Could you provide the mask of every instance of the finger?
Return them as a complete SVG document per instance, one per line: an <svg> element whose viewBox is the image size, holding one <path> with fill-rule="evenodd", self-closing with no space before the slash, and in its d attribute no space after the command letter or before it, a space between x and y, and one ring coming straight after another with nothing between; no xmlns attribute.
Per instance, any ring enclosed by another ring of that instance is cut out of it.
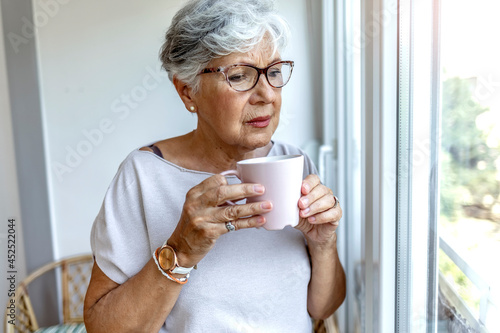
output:
<svg viewBox="0 0 500 333"><path fill-rule="evenodd" d="M214 187L209 189L204 193L200 196L200 200L210 206L219 206L225 203L230 200L235 201L245 198L257 196L261 195L265 192L265 188L259 184L251 184L245 183L243 184L225 185Z"/></svg>
<svg viewBox="0 0 500 333"><path fill-rule="evenodd" d="M302 194L306 195L314 188L320 184L321 184L321 181L318 175L312 174L310 174L303 180L301 190Z"/></svg>
<svg viewBox="0 0 500 333"><path fill-rule="evenodd" d="M206 179L192 188L188 191L187 195L188 199L190 197L198 199L200 197L205 194L208 190L217 188L221 186L227 185L227 180L224 176L220 175L215 175Z"/></svg>
<svg viewBox="0 0 500 333"><path fill-rule="evenodd" d="M260 184L252 184L244 183L241 184L228 185L229 189L228 192L230 196L230 201L238 201L247 198L263 195L265 192L265 187Z"/></svg>
<svg viewBox="0 0 500 333"><path fill-rule="evenodd" d="M271 202L267 201L258 202L245 204L234 205L218 207L211 210L214 218L213 221L216 222L224 222L236 220L249 216L260 215L271 211L273 207Z"/></svg>
<svg viewBox="0 0 500 333"><path fill-rule="evenodd" d="M322 224L329 223L333 225L338 226L342 217L342 210L339 208L332 208L317 214L307 217L307 221L312 224Z"/></svg>
<svg viewBox="0 0 500 333"><path fill-rule="evenodd" d="M223 223L220 223L220 225L224 226L224 232L227 233L243 229L254 228L262 227L266 222L266 220L264 216L252 216L254 217L243 218L233 221L229 221L229 223L235 228L228 227L227 222Z"/></svg>
<svg viewBox="0 0 500 333"><path fill-rule="evenodd" d="M306 195L302 196L299 201L299 208L303 209L307 209L313 203L317 201L326 196L331 195L333 200L333 194L332 190L325 186L321 184L317 186L311 191Z"/></svg>
<svg viewBox="0 0 500 333"><path fill-rule="evenodd" d="M322 197L311 204L307 208L300 211L300 217L306 218L326 211L331 209L335 211L341 211L340 207L336 198L333 194L329 194ZM338 205L335 207L336 203Z"/></svg>

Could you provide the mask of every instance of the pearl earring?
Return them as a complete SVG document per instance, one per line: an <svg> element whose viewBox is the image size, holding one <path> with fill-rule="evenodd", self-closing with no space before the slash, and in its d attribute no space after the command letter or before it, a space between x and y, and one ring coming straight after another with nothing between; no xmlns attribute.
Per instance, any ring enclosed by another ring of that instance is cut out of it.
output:
<svg viewBox="0 0 500 333"><path fill-rule="evenodd" d="M190 109L191 112L194 112L195 111L195 107L193 106L191 106Z"/></svg>

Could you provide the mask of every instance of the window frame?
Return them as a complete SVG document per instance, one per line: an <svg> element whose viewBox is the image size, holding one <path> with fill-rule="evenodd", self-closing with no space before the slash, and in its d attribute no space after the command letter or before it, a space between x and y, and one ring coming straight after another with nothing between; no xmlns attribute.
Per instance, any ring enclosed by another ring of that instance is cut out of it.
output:
<svg viewBox="0 0 500 333"><path fill-rule="evenodd" d="M363 332L395 332L396 300L396 263L395 259L396 247L396 187L397 86L397 0L360 1L360 35L356 36L353 22L354 8L348 0L341 1L323 0L323 28L324 38L323 53L325 70L331 69L334 74L330 82L324 77L324 120L328 127L334 122L333 138L327 137L323 150L332 152L334 160L333 170L336 188L342 194L344 214L342 225L339 231L339 252L346 272L348 284L348 295L345 303L338 312L340 331L354 331L358 324ZM360 77L357 83L355 76L356 71L349 61L350 52L360 52ZM352 111L357 112L356 95L352 90L360 88L359 118L353 116ZM361 125L359 150L352 139ZM334 120L330 115L334 109ZM334 54L333 61L328 55Z"/></svg>
<svg viewBox="0 0 500 333"><path fill-rule="evenodd" d="M439 174L441 85L440 78L440 0L421 1L405 0L344 1L323 0L323 46L324 68L335 74L330 79L325 75L323 95L325 141L322 148L323 152L332 155L334 160L332 167L335 189L342 194L344 214L342 226L339 230L339 252L346 271L348 286L348 296L338 314L341 331L354 331L357 319L362 332L387 332L391 331L434 332L439 331L438 310L439 283L438 250L444 246L439 237ZM357 112L353 89L357 89L353 67L349 62L349 47L356 44L361 54L361 91L360 124L352 117L351 110ZM360 3L361 37L357 40L352 26L353 2ZM361 126L361 151L357 151L352 139L357 126ZM360 175L356 174L355 161L361 159ZM426 32L421 33L422 24L426 25ZM477 321L472 326L482 328ZM414 107L419 113L413 117ZM360 184L355 186L358 175ZM356 270L360 262L362 270ZM327 127L334 127L329 133Z"/></svg>

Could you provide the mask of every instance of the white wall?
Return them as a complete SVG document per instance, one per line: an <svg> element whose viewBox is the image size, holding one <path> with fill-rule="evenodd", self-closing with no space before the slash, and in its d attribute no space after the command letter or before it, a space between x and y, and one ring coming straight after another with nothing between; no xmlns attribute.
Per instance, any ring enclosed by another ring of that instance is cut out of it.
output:
<svg viewBox="0 0 500 333"><path fill-rule="evenodd" d="M13 138L7 74L6 70L5 53L3 34L1 3L0 4L0 120L0 185L0 246L1 250L0 265L6 275L6 269L10 263L7 262L7 254L13 254L7 252L7 245L12 245L12 243L7 244L8 225L7 223L9 219L15 219L15 260L16 282L19 282L25 275L25 264L23 254L21 220L21 216L14 149L14 142ZM10 288L10 284L5 277L0 279L0 304L3 308L7 301Z"/></svg>
<svg viewBox="0 0 500 333"><path fill-rule="evenodd" d="M46 1L34 0L38 56L50 198L55 258L90 251L89 238L91 226L107 188L120 163L132 149L153 141L185 133L195 128L196 120L184 108L165 73L159 70L158 51L171 18L183 1L175 0L153 0L131 1L110 0L64 1L56 6L46 7ZM296 61L293 79L283 91L282 121L275 138L303 146L319 136L315 128L314 114L320 114L318 100L311 76L313 63L321 63L311 58L311 54L320 54L310 48L313 39L307 22L309 10L306 0L278 0L278 7L291 24L294 37L284 57Z"/></svg>

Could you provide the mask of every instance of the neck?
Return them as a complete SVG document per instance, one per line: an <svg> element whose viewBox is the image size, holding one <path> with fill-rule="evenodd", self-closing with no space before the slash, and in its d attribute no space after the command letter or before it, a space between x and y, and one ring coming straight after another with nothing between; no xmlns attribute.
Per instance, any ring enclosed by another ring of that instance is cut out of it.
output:
<svg viewBox="0 0 500 333"><path fill-rule="evenodd" d="M238 161L251 158L267 156L267 155L272 147L272 142L256 147L243 147L239 145L232 145L217 141L214 137L205 136L198 130L196 130L186 135L186 140L187 150L191 156L196 158L196 162L205 172L219 173L226 170L235 169Z"/></svg>

